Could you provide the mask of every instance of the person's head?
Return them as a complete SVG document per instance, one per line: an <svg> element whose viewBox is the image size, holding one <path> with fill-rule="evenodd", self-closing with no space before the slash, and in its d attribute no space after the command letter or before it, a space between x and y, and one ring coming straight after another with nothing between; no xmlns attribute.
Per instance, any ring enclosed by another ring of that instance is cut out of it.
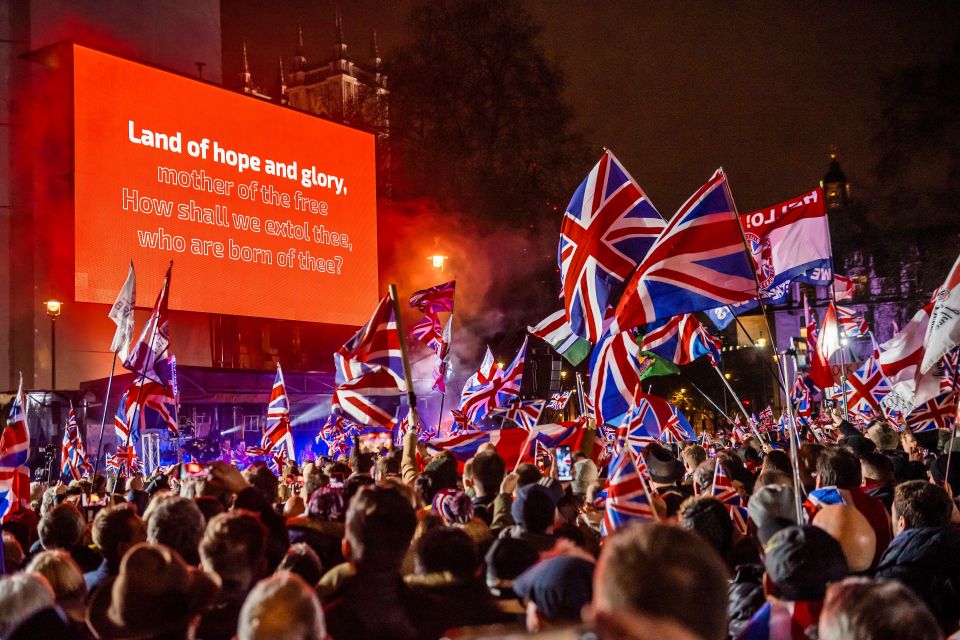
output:
<svg viewBox="0 0 960 640"><path fill-rule="evenodd" d="M779 470L773 469L761 472L758 476L754 484L754 493L763 486L772 485L780 485L793 487L794 483L792 476Z"/></svg>
<svg viewBox="0 0 960 640"><path fill-rule="evenodd" d="M815 526L789 526L772 535L764 546L764 589L767 594L787 601L822 600L827 585L842 579L848 574L848 567L840 545L825 531Z"/></svg>
<svg viewBox="0 0 960 640"><path fill-rule="evenodd" d="M429 530L419 537L414 546L414 562L416 573L421 575L448 572L457 579L464 580L476 576L480 563L480 555L476 543L463 529L448 527L441 527Z"/></svg>
<svg viewBox="0 0 960 640"><path fill-rule="evenodd" d="M200 561L198 550L199 544L204 531L205 522L202 513L192 500L174 495L163 495L154 499L149 506L145 515L147 526L147 539L150 543L163 544L175 550L189 565L198 565Z"/></svg>
<svg viewBox="0 0 960 640"><path fill-rule="evenodd" d="M953 491L954 495L960 495L960 466L954 461L948 466L949 454L941 454L940 456L930 460L928 472L929 478L939 485L943 485L949 483Z"/></svg>
<svg viewBox="0 0 960 640"><path fill-rule="evenodd" d="M593 609L599 612L634 611L660 618L682 625L704 640L720 640L727 637L727 570L720 556L696 534L676 527L660 524L644 524L626 527L607 539L603 547L594 577Z"/></svg>
<svg viewBox="0 0 960 640"><path fill-rule="evenodd" d="M35 572L43 576L47 580L54 592L56 601L73 619L82 619L87 591L82 572L68 552L60 550L42 552L33 557L25 568L26 572Z"/></svg>
<svg viewBox="0 0 960 640"><path fill-rule="evenodd" d="M717 459L708 459L698 465L694 471L692 476L694 493L697 495L709 494L713 481L716 470Z"/></svg>
<svg viewBox="0 0 960 640"><path fill-rule="evenodd" d="M535 633L551 626L575 624L581 622L581 610L592 600L593 590L594 562L579 557L568 555L559 555L541 561L520 575L514 582L514 591L526 604L526 623L528 632Z"/></svg>
<svg viewBox="0 0 960 640"><path fill-rule="evenodd" d="M22 547L16 537L10 532L5 531L2 533L3 555L3 570L4 575L11 575L22 568L25 556Z"/></svg>
<svg viewBox="0 0 960 640"><path fill-rule="evenodd" d="M502 537L495 540L485 556L487 586L494 595L499 598L509 598L513 596L513 581L523 572L538 562L539 558L539 552L526 542L516 538Z"/></svg>
<svg viewBox="0 0 960 640"><path fill-rule="evenodd" d="M895 482L894 464L890 457L880 452L871 452L860 457L861 473L864 481L869 481L881 483L891 484Z"/></svg>
<svg viewBox="0 0 960 640"><path fill-rule="evenodd" d="M14 574L0 578L0 637L6 637L24 622L35 614L43 610L55 606L55 595L50 584L42 575L32 572L19 572Z"/></svg>
<svg viewBox="0 0 960 640"><path fill-rule="evenodd" d="M692 444L687 446L682 450L681 455L682 460L687 473L691 473L703 462L707 459L707 453L705 449L698 444Z"/></svg>
<svg viewBox="0 0 960 640"><path fill-rule="evenodd" d="M94 591L90 600L86 621L96 637L110 639L186 636L199 620L201 614L215 599L219 590L218 582L198 569L188 566L176 551L162 544L141 543L131 548L121 562L119 573L111 585Z"/></svg>
<svg viewBox="0 0 960 640"><path fill-rule="evenodd" d="M372 475L371 471L373 470L376 461L376 457L374 453L361 451L355 446L349 458L349 463L352 473L357 474Z"/></svg>
<svg viewBox="0 0 960 640"><path fill-rule="evenodd" d="M904 450L909 455L917 451L919 445L916 437L910 429L905 429L899 433L900 443Z"/></svg>
<svg viewBox="0 0 960 640"><path fill-rule="evenodd" d="M658 443L651 443L644 448L641 454L647 466L652 480L659 485L668 485L676 483L683 479L685 472L683 463L676 459L671 451Z"/></svg>
<svg viewBox="0 0 960 640"><path fill-rule="evenodd" d="M794 488L789 484L770 484L759 487L750 498L747 508L749 516L757 528L759 540L762 544L766 542L767 538L781 528L797 523Z"/></svg>
<svg viewBox="0 0 960 640"><path fill-rule="evenodd" d="M347 511L344 544L344 555L356 568L377 571L397 571L411 543L416 526L416 514L408 499L394 487L387 485L366 486L353 498Z"/></svg>
<svg viewBox="0 0 960 640"><path fill-rule="evenodd" d="M679 524L682 528L696 532L724 559L728 558L733 546L735 532L733 522L724 504L718 500L704 496L689 499L681 506Z"/></svg>
<svg viewBox="0 0 960 640"><path fill-rule="evenodd" d="M231 593L243 593L249 590L254 583L265 571L266 530L258 516L251 512L242 510L235 510L227 513L220 514L211 519L204 532L199 548L202 566L205 571L216 574L220 577L223 591Z"/></svg>
<svg viewBox="0 0 960 640"><path fill-rule="evenodd" d="M536 483L541 479L542 474L535 464L528 463L522 463L516 467L515 472L518 477L517 488Z"/></svg>
<svg viewBox="0 0 960 640"><path fill-rule="evenodd" d="M779 450L774 450L767 453L763 459L761 467L761 473L769 471L778 471L783 473L790 477L793 472L791 461L789 456L786 452Z"/></svg>
<svg viewBox="0 0 960 640"><path fill-rule="evenodd" d="M313 519L329 522L344 522L347 506L342 487L328 485L317 489L311 494L306 510L307 516Z"/></svg>
<svg viewBox="0 0 960 640"><path fill-rule="evenodd" d="M243 471L243 475L252 486L271 504L277 501L278 494L279 480L267 466L261 462L256 462Z"/></svg>
<svg viewBox="0 0 960 640"><path fill-rule="evenodd" d="M38 527L38 533L41 544L45 550L63 549L68 551L82 544L85 524L82 514L72 503L65 502L56 506L41 518Z"/></svg>
<svg viewBox="0 0 960 640"><path fill-rule="evenodd" d="M146 540L146 526L133 507L125 504L102 508L95 517L92 528L92 538L104 559L115 571L118 567L123 556L129 548L138 543Z"/></svg>
<svg viewBox="0 0 960 640"><path fill-rule="evenodd" d="M861 468L860 463L856 455L845 447L832 447L823 450L817 461L817 487L823 487L834 486L841 489L852 489L860 486L862 481Z"/></svg>
<svg viewBox="0 0 960 640"><path fill-rule="evenodd" d="M320 465L311 463L304 464L303 475L304 481L301 495L306 503L315 490L323 486L327 486L329 482L329 478L324 474Z"/></svg>
<svg viewBox="0 0 960 640"><path fill-rule="evenodd" d="M894 531L897 535L908 529L931 527L946 527L950 522L953 508L953 504L948 494L942 487L920 480L915 480L902 483L895 488L892 509L892 518Z"/></svg>
<svg viewBox="0 0 960 640"><path fill-rule="evenodd" d="M260 581L251 591L244 603L239 615L237 633L238 640L324 640L326 633L323 612L315 591L297 575L287 572L282 572Z"/></svg>
<svg viewBox="0 0 960 640"><path fill-rule="evenodd" d="M553 523L556 509L556 503L550 490L540 484L529 484L521 487L517 490L516 496L511 506L511 513L516 524L525 531L536 534L546 534Z"/></svg>
<svg viewBox="0 0 960 640"><path fill-rule="evenodd" d="M502 457L495 451L487 451L477 454L472 460L472 473L474 489L477 497L493 496L497 493L505 475L505 463Z"/></svg>
<svg viewBox="0 0 960 640"><path fill-rule="evenodd" d="M886 421L879 421L868 429L865 436L874 443L878 451L888 451L897 449L900 439L898 432L891 427Z"/></svg>
<svg viewBox="0 0 960 640"><path fill-rule="evenodd" d="M806 485L807 480L816 475L818 461L820 456L824 450L824 446L817 443L805 442L801 444L798 454L799 468L800 475Z"/></svg>
<svg viewBox="0 0 960 640"><path fill-rule="evenodd" d="M853 506L839 504L826 506L819 510L813 519L812 524L826 531L840 544L851 572L861 572L869 569L874 559L876 544L876 535L868 520Z"/></svg>
<svg viewBox="0 0 960 640"><path fill-rule="evenodd" d="M307 543L296 543L289 546L283 559L276 569L276 573L287 571L299 575L308 585L316 585L322 577L323 569L321 561L317 553Z"/></svg>
<svg viewBox="0 0 960 640"><path fill-rule="evenodd" d="M896 638L910 638L914 640L940 640L943 636L936 620L925 604L912 590L895 580L872 580L867 578L851 577L830 586L827 591L818 626L818 636L820 640L884 640Z"/></svg>
<svg viewBox="0 0 960 640"><path fill-rule="evenodd" d="M392 476L399 476L401 472L402 449L393 449L383 456L377 459L375 466L375 478L379 483Z"/></svg>

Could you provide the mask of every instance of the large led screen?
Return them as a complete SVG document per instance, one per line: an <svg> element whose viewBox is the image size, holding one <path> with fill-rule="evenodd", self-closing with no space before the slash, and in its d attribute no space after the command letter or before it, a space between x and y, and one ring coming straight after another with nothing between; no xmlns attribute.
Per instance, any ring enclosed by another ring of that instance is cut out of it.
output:
<svg viewBox="0 0 960 640"><path fill-rule="evenodd" d="M376 190L374 136L255 98L86 48L74 46L75 239L75 296L78 301L112 304L133 260L137 272L138 306L151 306L169 261L174 261L169 306L182 310L341 324L363 324L377 296Z"/></svg>

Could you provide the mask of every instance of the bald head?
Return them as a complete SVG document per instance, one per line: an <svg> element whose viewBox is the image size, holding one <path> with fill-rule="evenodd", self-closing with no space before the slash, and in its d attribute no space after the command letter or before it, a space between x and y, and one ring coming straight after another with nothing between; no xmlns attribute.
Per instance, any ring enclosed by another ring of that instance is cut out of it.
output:
<svg viewBox="0 0 960 640"><path fill-rule="evenodd" d="M821 509L814 518L812 524L824 530L840 544L850 570L854 573L864 571L870 567L874 558L876 541L875 533L868 520L854 507L846 505L830 505Z"/></svg>

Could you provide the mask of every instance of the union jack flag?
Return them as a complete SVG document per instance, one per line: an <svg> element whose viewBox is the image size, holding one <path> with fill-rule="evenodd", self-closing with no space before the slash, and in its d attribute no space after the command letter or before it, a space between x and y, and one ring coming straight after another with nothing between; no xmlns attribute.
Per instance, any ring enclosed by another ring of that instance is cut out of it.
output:
<svg viewBox="0 0 960 640"><path fill-rule="evenodd" d="M396 414L401 402L401 395L394 376L384 368L377 367L372 370L337 386L332 397L331 407L336 412L342 412L360 424L380 427L391 430L397 425Z"/></svg>
<svg viewBox="0 0 960 640"><path fill-rule="evenodd" d="M653 435L645 422L650 417L649 404L638 399L619 426L611 434L612 445L613 451L618 452L625 448L630 448L635 456L641 456L643 450L650 444L657 442L657 436Z"/></svg>
<svg viewBox="0 0 960 640"><path fill-rule="evenodd" d="M10 407L5 428L0 436L0 468L14 468L26 465L29 457L30 435L27 423L27 407L26 398L23 387L23 379L21 374L17 393Z"/></svg>
<svg viewBox="0 0 960 640"><path fill-rule="evenodd" d="M680 365L690 364L698 358L707 355L714 366L718 365L720 361L721 340L711 334L701 322L692 314L683 314L656 323L647 330L640 343L640 350L651 352L665 359Z"/></svg>
<svg viewBox="0 0 960 640"><path fill-rule="evenodd" d="M81 439L74 409L71 402L69 413L62 440L61 451L61 474L77 481L90 472L91 468L86 455L83 443Z"/></svg>
<svg viewBox="0 0 960 640"><path fill-rule="evenodd" d="M107 469L116 471L119 477L129 477L135 474L139 474L141 469L141 463L134 447L130 446L118 445L116 453L107 458Z"/></svg>
<svg viewBox="0 0 960 640"><path fill-rule="evenodd" d="M598 342L603 333L603 319L610 302L611 292L627 279L639 260L646 254L664 225L664 221L645 194L610 151L604 151L603 155L574 193L563 217L558 253L567 321L574 333L594 343Z"/></svg>
<svg viewBox="0 0 960 640"><path fill-rule="evenodd" d="M490 414L502 414L506 419L514 422L519 426L525 429L529 430L535 427L539 419L546 404L546 400L531 400L525 401L520 399L511 401L509 405L495 409Z"/></svg>
<svg viewBox="0 0 960 640"><path fill-rule="evenodd" d="M697 439L696 433L686 418L676 407L665 400L656 396L645 394L640 394L637 399L637 406L638 420L648 434L663 441L680 443Z"/></svg>
<svg viewBox="0 0 960 640"><path fill-rule="evenodd" d="M583 433L583 423L579 421L562 423L539 425L529 431L515 428L465 432L427 442L428 451L435 454L441 451L449 451L461 465L474 456L483 444L490 442L511 469L523 462L532 462L538 446L553 448L560 446L569 446L574 450L579 449Z"/></svg>
<svg viewBox="0 0 960 640"><path fill-rule="evenodd" d="M271 451L267 460L267 464L271 471L276 475L281 475L286 467L290 463L286 448L280 448Z"/></svg>
<svg viewBox="0 0 960 640"><path fill-rule="evenodd" d="M956 349L946 355L942 358L943 372L940 381L940 392L947 393L954 391L956 381L960 367L960 350Z"/></svg>
<svg viewBox="0 0 960 640"><path fill-rule="evenodd" d="M642 376L655 362L655 358L644 356L640 353L640 348L631 332L619 332L607 335L592 353L590 367L591 396L598 424L606 423L619 425L625 415L634 404L636 394L641 385Z"/></svg>
<svg viewBox="0 0 960 640"><path fill-rule="evenodd" d="M325 444L327 448L327 455L335 459L341 455L345 456L349 455L353 436L359 433L362 428L341 415L331 414L325 424L315 437L315 444Z"/></svg>
<svg viewBox="0 0 960 640"><path fill-rule="evenodd" d="M758 424L764 427L768 430L773 426L774 422L774 417L772 408L769 404L769 406L760 412L759 417Z"/></svg>
<svg viewBox="0 0 960 640"><path fill-rule="evenodd" d="M561 411L565 409L571 397L572 391L570 390L552 394L552 395L547 405L551 410Z"/></svg>
<svg viewBox="0 0 960 640"><path fill-rule="evenodd" d="M166 428L172 433L178 432L174 415L174 395L169 385L165 387L152 380L136 378L121 398L114 419L115 433L119 444L138 444L144 430Z"/></svg>
<svg viewBox="0 0 960 640"><path fill-rule="evenodd" d="M452 334L452 323L453 317L452 313L448 318L441 335L439 343L435 346L436 356L433 372L434 378L433 389L442 393L446 392L446 383L452 373L451 366L451 353L450 349Z"/></svg>
<svg viewBox="0 0 960 640"><path fill-rule="evenodd" d="M410 336L435 351L437 351L442 340L442 330L440 321L438 316L434 315L424 315L422 319L412 326L410 330Z"/></svg>
<svg viewBox="0 0 960 640"><path fill-rule="evenodd" d="M795 417L810 418L812 414L811 390L807 384L803 375L799 373L792 390L791 401L794 405Z"/></svg>
<svg viewBox="0 0 960 640"><path fill-rule="evenodd" d="M450 431L452 436L454 433L463 432L474 431L478 430L476 425L472 424L465 414L458 409L454 409L450 412L453 419L453 424Z"/></svg>
<svg viewBox="0 0 960 640"><path fill-rule="evenodd" d="M478 370L467 382L463 390L459 410L472 422L476 423L491 410L506 405L519 396L528 338L525 338L522 346L509 366L502 370L494 365L492 353L488 349L483 362Z"/></svg>
<svg viewBox="0 0 960 640"><path fill-rule="evenodd" d="M837 305L836 310L838 323L843 334L849 337L858 337L865 336L869 333L869 328L865 319L859 312L852 308Z"/></svg>
<svg viewBox="0 0 960 640"><path fill-rule="evenodd" d="M663 230L630 279L615 311L615 324L620 331L652 323L658 319L749 301L757 296L757 287L753 264L745 249L741 228L731 199L725 174L719 169L680 209Z"/></svg>
<svg viewBox="0 0 960 640"><path fill-rule="evenodd" d="M956 418L957 408L957 395L948 393L939 396L915 408L906 418L906 423L913 432L925 432L939 429L946 430L951 428Z"/></svg>
<svg viewBox="0 0 960 640"><path fill-rule="evenodd" d="M411 295L409 302L409 307L418 309L427 315L435 315L440 312L452 312L454 304L455 285L455 281L450 281L422 290L418 291Z"/></svg>
<svg viewBox="0 0 960 640"><path fill-rule="evenodd" d="M633 522L640 521L656 521L657 517L642 477L638 470L632 451L629 447L624 447L611 461L608 473L608 479L603 490L605 513L601 526L601 536L605 537Z"/></svg>
<svg viewBox="0 0 960 640"><path fill-rule="evenodd" d="M381 369L395 378L398 394L406 391L403 372L400 339L392 302L388 295L380 300L371 319L335 353L336 379L337 384L347 383L373 370Z"/></svg>
<svg viewBox="0 0 960 640"><path fill-rule="evenodd" d="M877 414L882 414L880 401L891 389L876 360L871 357L866 360L857 371L847 377L845 391L848 411L861 419L868 420ZM838 386L834 398L842 398L844 394L844 386Z"/></svg>
<svg viewBox="0 0 960 640"><path fill-rule="evenodd" d="M281 367L278 362L275 377L268 406L265 430L261 440L261 448L267 451L275 453L279 450L283 450L289 459L294 457L294 444L291 430L290 409Z"/></svg>
<svg viewBox="0 0 960 640"><path fill-rule="evenodd" d="M711 496L720 501L725 505L735 525L742 535L747 535L748 510L742 505L741 497L734 487L719 459L716 464Z"/></svg>

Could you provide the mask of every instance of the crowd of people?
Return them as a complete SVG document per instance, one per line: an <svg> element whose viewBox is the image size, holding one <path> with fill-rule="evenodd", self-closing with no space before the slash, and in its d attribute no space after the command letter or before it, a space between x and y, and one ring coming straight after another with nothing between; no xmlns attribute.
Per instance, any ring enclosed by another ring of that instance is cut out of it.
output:
<svg viewBox="0 0 960 640"><path fill-rule="evenodd" d="M28 638L371 639L495 638L539 634L549 638L720 639L864 639L960 637L960 514L954 496L960 485L959 459L947 464L950 442L922 440L879 421L862 430L837 417L828 432L832 444L802 442L794 468L789 454L753 439L735 445L721 436L681 445L649 444L640 452L653 484L654 517L602 534L605 469L593 462L590 437L573 459L572 480L561 482L549 457L511 469L490 444L465 463L446 451L431 457L410 431L400 448L373 453L354 447L348 459L315 459L276 475L261 462L242 470L218 460L195 472L180 464L145 478L103 478L33 488L34 509L17 511L3 525L0 639ZM711 496L718 464L732 483L749 517L736 523L730 504Z"/></svg>

